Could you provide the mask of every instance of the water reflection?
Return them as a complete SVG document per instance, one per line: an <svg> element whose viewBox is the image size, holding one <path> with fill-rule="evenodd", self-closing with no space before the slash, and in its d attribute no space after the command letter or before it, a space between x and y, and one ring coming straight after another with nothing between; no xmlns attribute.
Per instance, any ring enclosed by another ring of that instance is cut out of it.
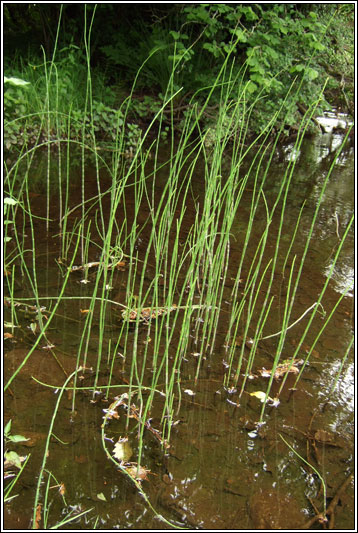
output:
<svg viewBox="0 0 358 533"><path fill-rule="evenodd" d="M335 252L354 213L354 148L347 143L331 169L337 150L344 140L344 135L329 133L309 139L304 139L298 152L292 143L285 148L285 161L295 160L296 163L288 197L289 205L287 212L288 227L294 224L298 214L291 207L299 207L305 199L307 210L303 210L302 223L300 229L304 237L308 236L315 207L320 202L319 212L313 230L313 236L316 241L311 247L317 260L316 264L322 265L322 274L327 277L331 268ZM341 293L350 288L349 296L353 296L351 290L354 279L354 235L352 227L333 271L334 286L336 291ZM285 167L280 161L278 166L272 166L268 180L272 194L276 194L278 189L277 174L283 171ZM323 196L322 189L327 179ZM317 242L321 243L317 249ZM328 180L326 175L330 172Z"/></svg>
<svg viewBox="0 0 358 533"><path fill-rule="evenodd" d="M335 290L341 294L346 293L346 296L353 298L354 294L353 291L355 275L355 271L353 267L348 265L349 264L344 264L344 260L347 260L347 256L346 258L342 260L342 264L336 264L333 270L332 277L335 283L334 286ZM332 261L324 268L324 276L329 277L332 269L333 261Z"/></svg>
<svg viewBox="0 0 358 533"><path fill-rule="evenodd" d="M337 129L346 130L352 123L351 119L345 114L333 110L329 112L325 112L324 116L316 118L317 121L323 128L326 133L330 133Z"/></svg>
<svg viewBox="0 0 358 533"><path fill-rule="evenodd" d="M340 405L340 409L337 409L336 414L336 420L331 423L333 429L337 429L337 425L340 425L347 416L352 414L354 410L354 363L350 362L340 376L337 383L335 392L333 393L334 403ZM325 387L324 394L326 394L331 390L335 380L334 376L338 374L341 364L341 360L337 359L324 369L322 373L322 383Z"/></svg>

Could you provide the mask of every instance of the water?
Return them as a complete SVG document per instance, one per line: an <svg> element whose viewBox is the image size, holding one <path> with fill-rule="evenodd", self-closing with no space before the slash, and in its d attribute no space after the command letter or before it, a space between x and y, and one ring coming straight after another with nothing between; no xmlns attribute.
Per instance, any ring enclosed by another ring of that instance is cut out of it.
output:
<svg viewBox="0 0 358 533"><path fill-rule="evenodd" d="M312 529L323 527L310 519L315 516L313 504L323 512L323 498L319 477L286 445L284 439L325 478L327 489L327 507L353 471L354 397L353 350L349 354L334 392L330 392L353 333L353 291L349 289L354 273L354 242L352 231L344 245L322 303L328 314L344 290L349 290L317 343L295 391L291 390L296 376L289 374L277 407L266 407L264 425L257 427L262 404L251 392L266 390L267 378L260 376L259 370L271 368L278 337L260 341L253 370L257 377L251 380L240 400L237 389L224 389L223 384L227 363L225 305L230 308L229 299L243 243L251 199L249 182L233 228L229 269L223 297L223 310L211 354L205 354L197 383L193 380L197 369L198 351L193 330L181 373L181 407L175 418L169 448L165 453L153 431L144 431L142 464L151 471L142 485L153 507L174 525L192 529L301 529L311 521ZM92 509L84 516L62 528L73 529L167 529L168 525L158 520L131 482L106 457L100 440L104 412L114 398L84 390L77 395L73 413L71 394L65 393L55 422L46 469L56 477L51 479L49 528L68 514ZM59 387L74 369L85 317L86 300L68 300L61 303L49 333L57 359L40 343L5 394L5 420L13 419L12 432L30 437L27 445L17 445L16 450L22 455L32 455L14 491L18 496L4 507L5 529L26 529L30 527L36 486L45 443L58 392L37 382ZM291 321L300 317L316 300L330 272L334 253L354 210L353 150L348 147L342 153L329 179L313 232ZM302 253L323 182L341 137L332 132L319 137L306 139L299 153L293 154L293 144L280 147L271 166L265 189L268 204L272 205L289 157L298 158L288 197L282 240L288 247L303 201L305 206L295 246L296 254ZM59 255L56 221L48 236L39 220L36 228L39 295L57 295L63 280L61 271L55 260ZM6 341L4 360L5 381L18 366L37 337L28 326L35 317L30 310L19 312L21 328L16 331L15 339ZM335 529L354 529L354 489L350 478L333 511ZM135 416L127 429L125 410L119 407L120 418L109 421L107 435L115 440L127 433L133 453L131 460L135 462L138 451L137 424ZM279 331L284 302L281 278L276 277L272 291L275 297L263 335ZM88 367L81 385L93 386L98 349L99 316L97 311L87 350ZM111 299L123 300L129 264L115 271L108 294ZM103 354L107 353L119 335L118 319L110 310L103 341ZM244 279L265 223L264 217L257 216L243 269ZM90 296L93 287L81 283L82 273L72 273L66 296ZM307 323L308 316L289 331L284 353L290 358ZM119 355L113 370L112 382L125 386L130 367ZM148 339L148 325L139 329L139 350L147 354L147 365L154 355ZM312 325L300 356L305 357L324 320L318 316ZM15 278L14 297L32 296L19 272ZM280 214L273 218L266 254L273 254ZM45 193L39 188L33 192L33 210L43 215ZM161 402L159 398L151 413L151 427L160 429ZM201 194L202 183L199 163L192 184L194 197ZM100 369L98 386L108 383L109 366L104 362ZM144 230L138 245L139 258L145 252L149 237ZM78 183L75 177L71 181L72 206L78 203ZM97 193L89 168L86 177L89 197ZM131 221L133 201L129 192L126 196L126 215ZM165 169L157 178L158 195L166 182ZM193 206L188 203L187 226L194 221ZM277 378L270 394L274 399L281 383ZM139 222L145 223L147 212L139 212ZM98 251L90 249L90 259L95 262ZM153 275L149 267L145 274L149 285ZM64 500L56 483L65 486ZM277 262L282 266L285 256L283 251ZM55 197L50 211L56 213ZM103 190L109 182L102 176ZM11 319L5 307L5 320ZM128 351L134 336L129 338Z"/></svg>

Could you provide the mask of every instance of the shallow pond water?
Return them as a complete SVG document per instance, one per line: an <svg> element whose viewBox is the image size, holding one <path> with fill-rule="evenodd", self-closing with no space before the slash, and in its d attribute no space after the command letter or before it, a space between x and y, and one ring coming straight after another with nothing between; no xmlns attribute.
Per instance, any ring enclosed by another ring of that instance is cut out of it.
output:
<svg viewBox="0 0 358 533"><path fill-rule="evenodd" d="M141 464L151 471L141 484L153 508L176 527L194 529L323 529L324 525L315 519L323 510L323 489L317 470L326 482L326 506L334 529L354 529L354 424L353 349L349 353L333 393L331 389L353 334L353 290L349 288L354 278L354 232L347 236L322 301L326 314L330 312L343 292L349 289L315 346L296 388L292 390L297 374L291 372L279 397L280 404L265 407L264 424L258 426L262 404L251 392L265 391L277 344L277 336L259 342L251 378L240 398L239 387L223 387L228 364L227 332L231 293L244 242L252 198L251 185L248 181L233 227L228 270L223 289L222 307L213 346L202 356L199 375L196 379L201 338L196 333L197 323L194 319L189 334L189 348L181 365L180 388L180 410L177 405L168 448L162 447L155 431L160 429L161 403L155 401L144 434ZM101 334L99 309L95 308L93 325L86 349L86 366L74 406L71 391L64 392L54 425L45 469L53 474L49 495L51 503L48 526L53 526L70 512L91 511L61 529L168 529L148 505L132 482L109 461L103 449L101 434L104 412L118 395L126 391L131 368L131 359L122 357L135 345L139 357L144 357L143 372L149 371L155 353L149 338L162 319L143 324L129 332L125 347L120 344L114 365L104 357L96 373L99 341L106 355L117 341L120 330L117 310L109 309L106 316L105 335ZM31 529L36 487L50 424L58 396L58 389L76 368L78 348L86 318L86 298L91 295L92 285L80 283L83 276L79 271L71 273L65 295L84 298L61 301L48 333L53 349L45 349L44 342L38 345L5 393L5 422L12 418L12 433L25 435L30 440L15 447L20 455L32 454L14 490L18 496L4 506L5 529ZM354 210L353 150L347 147L338 159L329 179L313 231L296 298L291 321L298 319L317 299L330 271L335 251ZM322 186L340 137L330 133L303 141L300 152L293 154L293 145L281 146L275 154L266 179L265 192L267 204L273 205L288 159L295 157L297 161L288 195L281 242L287 243L278 257L278 265L282 268L301 207L305 203L294 248L298 255L302 252ZM60 292L64 273L57 261L59 254L58 226L55 219L47 234L43 220L36 220L36 268L39 295L52 297ZM34 311L20 306L18 316L20 327L13 338L5 341L4 368L6 381L19 366L36 339L36 333L29 326L34 320ZM127 426L125 405L119 405L119 418L109 420L107 436L115 441L126 434L131 450L126 460L135 461L138 454L138 413L134 410ZM266 335L279 331L286 293L280 276L275 276L271 291L275 296L264 331ZM202 201L202 172L205 162L198 161L192 177L192 196L188 197L185 227L189 230L195 221L194 200ZM246 277L265 225L264 206L255 219L241 277ZM125 261L113 274L108 298L120 302L125 298L129 261ZM285 359L291 357L308 321L308 315L289 330L285 343ZM136 245L139 259L144 256L150 239L145 226L149 214L142 208L136 220L145 227ZM299 357L304 359L322 326L323 318L318 316L312 323ZM30 194L33 213L44 217L45 192L35 187ZM31 290L19 272L14 280L13 299L33 296ZM273 217L265 253L269 257L274 253L280 215ZM130 225L135 207L130 188L125 197L125 212L120 209L117 215ZM174 358L180 338L181 312L174 311L178 316L168 355ZM94 169L85 170L88 198L98 194ZM79 184L74 171L69 193L71 205L78 205ZM155 192L159 199L166 182L167 171L158 171ZM106 393L93 394L92 388L108 384L111 367L111 384L122 387ZM276 398L285 371L273 381L270 397ZM144 276L149 287L155 274L149 262ZM97 261L98 249L89 249L90 261ZM104 191L109 184L109 178L104 174L100 180ZM51 214L56 210L56 195L51 201ZM5 306L5 320L11 321L10 310ZM233 341L241 351L239 334ZM250 345L244 348L244 357L249 357ZM263 284L259 302L266 296ZM71 215L73 221L80 215L78 210ZM29 229L26 225L21 230L25 236ZM307 461L302 461L288 444ZM108 217L104 198L104 218ZM93 227L97 224L93 208ZM167 159L165 151L159 157Z"/></svg>

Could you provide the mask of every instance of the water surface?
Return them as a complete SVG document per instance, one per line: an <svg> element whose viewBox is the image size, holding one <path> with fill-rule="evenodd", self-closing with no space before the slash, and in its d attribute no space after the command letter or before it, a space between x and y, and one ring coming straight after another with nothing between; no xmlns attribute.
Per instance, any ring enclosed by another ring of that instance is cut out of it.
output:
<svg viewBox="0 0 358 533"><path fill-rule="evenodd" d="M292 452L280 435L324 477L327 488L327 507L354 469L354 426L353 351L349 354L333 394L331 389L353 333L353 316L354 240L352 231L345 242L322 302L327 315L345 290L349 289L316 345L296 389L291 391L296 375L289 375L276 407L266 407L263 426L257 426L263 404L249 392L266 390L267 379L258 372L272 367L278 337L260 341L254 363L253 377L239 399L239 388L223 388L227 367L227 332L231 293L242 251L252 198L252 184L249 180L232 229L229 266L223 293L223 305L214 345L203 356L198 380L195 382L200 344L194 319L191 326L189 348L181 367L181 402L171 433L170 448L165 451L152 431L145 431L142 464L152 471L142 485L154 508L174 525L191 529L303 529L323 506L321 483L316 473ZM118 357L113 367L112 382L123 386L108 396L85 390L77 394L74 413L71 393L64 395L56 420L46 467L66 489L64 503L57 486L49 490L52 503L49 521L51 527L70 511L92 509L88 514L68 525L69 529L152 529L167 529L168 525L158 520L130 481L106 457L100 440L104 411L129 380L131 358L123 359L123 347L120 343ZM59 387L75 368L78 349L84 325L87 300L63 300L48 335L57 359L40 343L5 394L5 420L13 419L13 432L30 437L28 444L16 448L22 456L31 452L30 460L14 491L18 496L4 507L6 529L30 529L35 491L46 438L58 392L37 382ZM331 133L304 141L299 152L293 152L294 145L287 144L278 149L266 178L265 193L268 205L273 205L288 160L295 156L297 162L288 194L278 266L283 265L301 207L305 203L294 249L298 257L302 254L315 209L340 136ZM347 147L339 157L326 187L302 273L291 322L301 316L317 299L330 271L335 251L354 210L353 150ZM57 296L63 281L63 272L56 261L60 254L56 194L51 207L54 220L48 234L42 221L36 220L36 252L38 291L41 296ZM6 380L22 361L36 337L28 325L35 319L31 311L23 308L18 312L20 325L14 340L6 340L4 369ZM354 529L354 488L350 479L333 510L335 529ZM264 332L266 336L280 330L285 294L283 277L276 275L272 287L275 296ZM125 409L119 409L120 418L111 420L107 434L114 439L127 434L133 453L131 460L135 461L138 452L137 423L134 417L126 427ZM94 324L86 351L88 371L84 373L82 384L89 387L94 383L99 341L99 311L96 307ZM153 349L148 343L149 329L158 327L159 320L142 326L130 335L125 350L129 355L135 343L140 356L145 353L149 373ZM184 230L189 230L195 219L194 203L203 199L202 172L204 163L199 160L192 178L192 194L188 199ZM255 218L251 240L241 271L244 281L265 226L264 205ZM102 346L105 355L117 341L120 329L118 313L109 308ZM115 271L108 294L109 299L124 301L129 263ZM308 315L288 332L284 350L287 359L292 355L309 319ZM72 273L65 296L91 296L93 286L81 283L82 273ZM299 356L305 357L322 326L323 318L316 315ZM44 216L45 191L34 182L32 208L34 213ZM275 250L280 214L279 209L272 222L265 254L269 258ZM24 277L16 270L14 299L33 295ZM125 199L125 211L118 210L117 220L126 218L129 225L133 215L134 201L130 187ZM70 205L77 206L80 195L78 178L74 167L70 189ZM89 198L97 194L94 168L86 168L86 189ZM144 257L150 237L145 227L137 244L138 258ZM152 428L160 429L161 403L159 398L150 415ZM168 176L165 168L157 173L155 193L159 198ZM103 357L97 385L107 384L110 364ZM174 358L180 337L180 315L171 350ZM154 277L154 256L145 273L148 287ZM144 204L138 215L139 223L144 224L148 217ZM110 183L104 171L100 180L104 191ZM282 380L276 379L270 394L274 398ZM93 262L99 257L94 246L88 254ZM78 209L71 214L71 222L80 214ZM265 298L264 285L258 302ZM315 521L311 529L323 527ZM5 320L11 318L5 306ZM237 351L241 350L239 335L237 341ZM159 158L165 161L165 149Z"/></svg>

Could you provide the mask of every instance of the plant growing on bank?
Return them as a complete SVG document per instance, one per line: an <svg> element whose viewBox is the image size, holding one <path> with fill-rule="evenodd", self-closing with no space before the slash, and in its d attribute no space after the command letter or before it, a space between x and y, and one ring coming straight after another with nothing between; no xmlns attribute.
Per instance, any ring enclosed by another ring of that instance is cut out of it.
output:
<svg viewBox="0 0 358 533"><path fill-rule="evenodd" d="M22 118L26 113L26 98L28 87L30 83L20 78L12 77L9 78L5 76L4 81L5 88L4 95L4 113L5 117L4 132L4 145L7 150L10 150L12 146L19 144L20 139L25 133L25 136L30 135L29 129L25 129L21 124Z"/></svg>
<svg viewBox="0 0 358 533"><path fill-rule="evenodd" d="M199 4L190 6L155 8L143 25L146 8L131 7L130 23L126 7L122 9L120 29L111 25L116 18L116 6L87 7L85 17L95 14L93 24L97 31L95 44L91 42L91 57L87 59L83 43L59 25L53 33L61 40L54 55L44 46L42 58L33 57L26 63L19 54L5 62L5 72L12 77L16 75L31 82L30 90L24 93L25 88L13 88L5 98L5 146L10 150L25 140L33 144L37 138L47 139L67 135L68 111L71 107L70 138L79 139L86 123L86 140L93 143L93 133L106 150L115 142L117 127L128 123L123 154L130 158L144 128L163 104L165 91L171 78L173 90L183 89L173 102L173 123L177 130L193 104L202 106L208 93L220 71L220 64L229 54L233 61L231 79L240 95L241 87L246 86L246 99L248 107L260 97L260 106L253 105L253 120L250 124L251 134L256 135L266 126L278 105L282 109L277 124L284 122L284 133L297 130L303 108L307 109L318 98L322 78L328 78L327 89L317 108L317 114L337 104L344 109L352 110L353 50L353 32L346 31L346 20L350 24L351 10L335 4L309 7L288 4L256 5ZM210 105L201 116L201 125L207 130L216 122L220 92L218 86L211 96ZM27 11L35 27L54 8L40 5ZM125 117L121 112L135 75L142 64L141 73ZM91 108L86 107L86 62L91 61ZM287 96L293 77L305 78L300 93ZM83 23L83 11L79 11L77 18L71 18L71 24L79 29ZM171 127L169 114L165 110L162 119L167 128ZM60 12L61 20L66 20L67 5L63 5ZM12 33L12 18L9 14L7 32ZM17 9L5 6L5 16ZM100 30L106 12L106 31ZM45 73L48 67L50 76L47 85ZM44 108L47 96L52 107ZM231 120L231 111L227 108L227 121ZM43 12L39 19L35 16L36 10ZM196 101L191 100L196 92Z"/></svg>
<svg viewBox="0 0 358 533"><path fill-rule="evenodd" d="M6 229L10 228L12 227L10 226L14 224L14 216L9 214L8 212L10 208L10 206L14 206L18 203L16 199L9 197L5 197L4 200L4 209L3 207L4 218L3 222ZM11 241L12 237L6 233L8 233L9 232L5 231L4 242L6 243Z"/></svg>
<svg viewBox="0 0 358 533"><path fill-rule="evenodd" d="M125 117L121 109L111 107L96 99L92 100L91 110L86 111L81 108L81 101L76 97L83 92L83 85L78 87L75 85L67 87L64 94L61 82L62 77L67 79L66 71L62 71L63 67L60 62L54 69L53 79L47 80L53 90L57 94L56 99L48 92L48 97L52 103L50 107L43 106L46 100L44 87L39 86L39 82L43 76L43 69L41 65L37 66L35 74L26 69L26 74L31 76L32 82L25 82L18 78L4 78L7 84L12 83L15 87L5 91L4 102L5 121L4 126L4 142L6 149L10 151L19 150L22 145L29 146L52 139L58 144L60 140L65 140L69 134L70 138L76 140L81 139L92 146L94 134L103 149L113 148L117 136L118 128L124 127ZM127 133L123 155L131 157L141 135L141 129L137 124L129 122L127 126ZM38 97L43 93L44 98Z"/></svg>

